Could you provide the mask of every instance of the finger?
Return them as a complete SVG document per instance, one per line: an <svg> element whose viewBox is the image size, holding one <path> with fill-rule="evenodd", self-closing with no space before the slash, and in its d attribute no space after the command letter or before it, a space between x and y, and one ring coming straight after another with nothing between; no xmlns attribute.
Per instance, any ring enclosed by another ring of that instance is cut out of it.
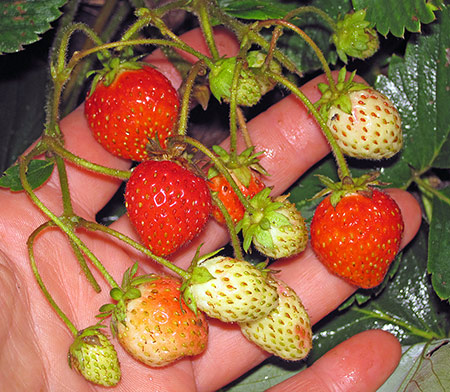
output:
<svg viewBox="0 0 450 392"><path fill-rule="evenodd" d="M212 320L210 324L210 334L207 352L195 359L194 363L199 391L206 391L220 388L254 367L267 358L268 354L244 338L237 325L228 325ZM301 255L276 262L270 266L275 270L280 270L279 277L294 289L301 299L310 317L312 325L335 309L357 289L333 274L318 261L310 247L308 247ZM398 190L392 190L392 195L399 205L403 214L406 228L402 242L402 246L406 245L415 235L419 228L421 219L420 208L415 200L409 193ZM227 370L222 376L227 379L223 380L214 372L218 360L222 361Z"/></svg>
<svg viewBox="0 0 450 392"><path fill-rule="evenodd" d="M401 355L401 347L397 339L390 334L379 330L372 330L357 334L334 348L325 354L310 367L267 391L274 392L318 391L363 392L376 391L395 369L399 362Z"/></svg>

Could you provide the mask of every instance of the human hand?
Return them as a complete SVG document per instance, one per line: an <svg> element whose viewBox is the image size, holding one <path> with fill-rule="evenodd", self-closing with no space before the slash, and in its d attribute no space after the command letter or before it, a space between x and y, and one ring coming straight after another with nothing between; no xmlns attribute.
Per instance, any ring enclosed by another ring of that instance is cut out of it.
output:
<svg viewBox="0 0 450 392"><path fill-rule="evenodd" d="M29 235L46 219L24 193L15 194L0 190L0 225L2 305L0 311L2 354L0 358L0 384L3 390L47 390L52 391L101 389L88 383L68 367L65 356L73 337L51 308L36 283L29 264L26 242ZM245 339L237 326L211 320L208 349L199 356L181 360L161 369L152 369L137 362L116 344L123 375L116 391L214 391L232 381L265 359L268 355ZM329 152L327 144L314 120L294 97L287 97L248 123L255 146L266 153L260 162L271 175L265 183L273 188L273 194L280 194L311 166ZM400 356L399 344L392 336L380 331L371 331L357 335L328 353L309 368L272 390L314 389L332 390L339 386L343 391L375 390L395 368ZM55 229L46 232L37 239L35 252L39 270L55 300L79 329L95 323L94 316L102 304L108 301L108 286L95 274L104 291L96 295L81 273L65 236ZM327 271L308 248L299 256L276 262L272 268L280 270L279 277L296 290L307 310L314 325L354 292L355 288ZM68 163L68 173L75 212L91 221L117 190L120 181L86 171ZM80 156L100 164L121 169L129 168L130 162L111 156L93 138L84 118L83 109L79 108L61 122L67 149ZM143 272L160 270L152 262L116 241L102 235L82 232L81 237L114 277L118 278L137 260ZM204 242L203 253L215 249L227 242L226 230L211 220L204 232L187 247L172 257L178 266L187 267L197 246ZM402 246L406 245L417 232L421 220L420 210L414 198L403 190L389 191L401 208L406 223ZM62 210L57 174L55 172L46 185L36 191L37 196L58 215ZM157 53L149 58L177 84L179 79L170 66ZM235 54L236 44L222 31L217 37L222 53ZM111 226L133 237L137 237L125 216ZM303 90L314 102L318 97L317 84L320 78L304 85ZM192 45L202 48L197 31L183 37Z"/></svg>

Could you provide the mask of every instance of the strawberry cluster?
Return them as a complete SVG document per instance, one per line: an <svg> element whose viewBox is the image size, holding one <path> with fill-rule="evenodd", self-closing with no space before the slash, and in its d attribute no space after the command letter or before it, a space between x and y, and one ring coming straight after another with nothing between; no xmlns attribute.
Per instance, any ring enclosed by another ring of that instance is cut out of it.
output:
<svg viewBox="0 0 450 392"><path fill-rule="evenodd" d="M312 104L283 73L293 66L276 48L276 38L281 28L288 28L304 37L297 27L284 19L263 22L247 29L238 56L227 58L218 57L216 46L209 41L211 57L201 54L170 34L162 19L150 9L139 9L136 25L125 34L118 46L134 45L127 35L150 24L172 39L139 41L183 50L199 59L190 67L179 90L157 69L137 59L121 47L112 55L105 55L101 44L98 51L105 62L104 69L97 72L84 104L85 117L95 139L111 154L135 162L132 170L122 173L74 158L65 150L60 139L46 142L54 155L59 153L88 169L126 180L124 199L127 215L140 241L76 216L64 216L64 221L74 225L65 231L72 235L73 226L102 231L128 244L178 276L163 273L139 275L137 264L124 272L121 284L117 284L93 255L75 241L80 254L84 252L111 285L110 302L102 306L97 316L104 321L109 319L112 334L132 357L151 367L162 367L182 358L199 355L206 349L208 341L208 319L214 318L226 323L237 323L246 338L268 352L287 360L302 360L312 348L312 329L307 312L299 296L268 267L273 260L301 255L309 241L318 259L331 271L357 287L372 288L381 283L399 250L403 229L401 212L392 198L378 188L377 175L370 174L353 179L344 157L375 160L391 158L402 148L401 118L389 99L368 86L353 82L344 68L336 81L329 77L328 84L318 85L323 97ZM316 197L326 196L318 205L309 228L297 206L289 201L289 194L273 197L271 188L264 184L269 174L259 162L265 151L255 152L241 107L256 105L277 84L282 84L308 107L329 142L338 166L339 182L322 177L325 188ZM105 386L115 386L121 379L117 353L98 323L76 333L69 351L69 363L91 382ZM219 146L207 147L187 133L190 102L198 79L211 94L230 108L230 145L227 150ZM234 255L220 254L221 249L203 256L198 250L189 268L184 270L168 260L205 230L210 219L214 219L228 230ZM358 55L355 45L364 49L361 55L367 57L375 47L368 39L372 32L359 14L338 24L344 30L354 23L358 24L363 45L350 41L342 31L334 36L340 55ZM262 27L275 27L273 39L265 45L253 38ZM254 265L245 259L252 250L261 253L267 261ZM237 132L242 132L245 148L238 154ZM250 50L253 44L262 46L261 51ZM328 76L332 74L326 62L323 66Z"/></svg>

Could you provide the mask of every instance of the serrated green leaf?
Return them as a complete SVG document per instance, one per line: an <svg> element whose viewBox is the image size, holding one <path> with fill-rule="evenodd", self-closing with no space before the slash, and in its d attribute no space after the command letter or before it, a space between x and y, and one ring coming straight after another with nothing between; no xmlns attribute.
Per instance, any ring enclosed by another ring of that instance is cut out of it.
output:
<svg viewBox="0 0 450 392"><path fill-rule="evenodd" d="M442 300L450 300L450 258L448 257L450 254L450 208L447 203L436 197L433 199L432 214L432 219L430 224L429 237L428 260L428 270L432 275L432 284L437 294ZM439 191L450 200L450 187Z"/></svg>
<svg viewBox="0 0 450 392"><path fill-rule="evenodd" d="M67 0L3 0L0 4L0 54L5 53L12 53L22 50L24 45L38 41L40 39L39 35L45 32L51 28L50 23L56 20L61 14L59 8L66 4Z"/></svg>
<svg viewBox="0 0 450 392"><path fill-rule="evenodd" d="M422 172L433 166L435 159L440 156L441 150L446 144L450 131L450 112L447 107L450 100L450 82L449 61L447 52L450 45L450 9L445 8L440 14L440 22L430 25L430 34L417 36L408 44L404 58L395 57L391 60L388 77L380 76L377 80L375 87L390 98L398 109L401 116L404 135L404 147L401 153L395 157L393 165L383 170L380 180L392 183L393 186L402 186L411 180L411 167L417 171ZM449 157L440 159L441 166L449 161Z"/></svg>
<svg viewBox="0 0 450 392"><path fill-rule="evenodd" d="M54 163L50 161L44 160L32 160L28 168L27 177L28 181L33 189L35 189L39 187L45 183L53 172ZM0 179L0 188L7 188L14 192L23 191L23 188L20 179L19 169L19 165L16 164L5 171L3 176Z"/></svg>
<svg viewBox="0 0 450 392"><path fill-rule="evenodd" d="M398 0L394 3L390 0L353 0L353 5L356 10L367 9L366 19L374 25L380 34L386 35L390 32L397 37L403 37L405 29L411 32L419 32L421 28L421 24L428 24L435 20L434 6L430 5L428 1L424 0Z"/></svg>
<svg viewBox="0 0 450 392"><path fill-rule="evenodd" d="M415 391L446 391L450 389L450 343L448 339L444 339L435 341L408 346L404 348L401 360L395 371L383 385L379 388L377 392Z"/></svg>

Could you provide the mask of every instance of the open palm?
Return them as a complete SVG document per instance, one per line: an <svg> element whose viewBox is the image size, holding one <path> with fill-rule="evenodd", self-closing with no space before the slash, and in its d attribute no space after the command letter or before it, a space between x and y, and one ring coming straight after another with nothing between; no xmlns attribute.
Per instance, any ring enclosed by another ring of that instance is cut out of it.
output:
<svg viewBox="0 0 450 392"><path fill-rule="evenodd" d="M85 391L101 389L90 384L68 367L66 355L73 336L50 307L35 280L30 266L26 244L28 236L47 219L31 202L26 194L0 190L0 288L1 292L0 321L0 389L7 391ZM264 360L268 355L245 339L237 326L211 320L208 348L199 356L181 360L163 368L153 369L137 362L116 344L123 375L116 391L214 391L235 379ZM266 184L273 187L273 194L280 194L309 168L329 152L327 144L314 120L298 100L290 95L248 123L255 146L266 153L260 162L271 175L265 179ZM375 390L395 368L400 356L399 343L390 335L380 331L371 331L356 336L328 353L308 369L278 386L273 390L317 390L366 391ZM103 288L100 294L95 293L84 277L65 235L55 229L49 229L36 240L35 252L39 271L57 303L80 330L97 322L95 315L102 304L109 301L109 289L99 274L95 275ZM320 320L354 292L355 288L328 272L317 260L309 247L300 256L277 262L272 267L280 271L279 276L297 291L314 323ZM96 213L106 204L118 189L120 181L86 171L68 164L69 183L75 212L86 219L95 220ZM121 169L128 169L131 163L112 156L95 141L87 126L82 108L78 108L61 122L67 149L80 156L100 164ZM124 271L138 260L143 273L158 270L157 265L124 245L99 233L79 232L80 236L102 262L113 277L119 282ZM213 251L227 242L226 230L211 220L206 229L194 242L172 257L180 267L187 267L198 245L204 242L203 252ZM391 190L391 194L401 207L405 223L403 247L413 238L420 224L420 209L411 195L401 190ZM55 214L61 214L62 208L56 171L49 181L36 192L38 196ZM180 78L158 52L148 58L177 84ZM235 54L237 44L222 30L216 37L222 53ZM111 226L135 239L135 234L125 215ZM302 88L313 102L318 99L317 83L325 80L317 78ZM205 44L199 40L200 34L194 31L183 38L201 51Z"/></svg>

